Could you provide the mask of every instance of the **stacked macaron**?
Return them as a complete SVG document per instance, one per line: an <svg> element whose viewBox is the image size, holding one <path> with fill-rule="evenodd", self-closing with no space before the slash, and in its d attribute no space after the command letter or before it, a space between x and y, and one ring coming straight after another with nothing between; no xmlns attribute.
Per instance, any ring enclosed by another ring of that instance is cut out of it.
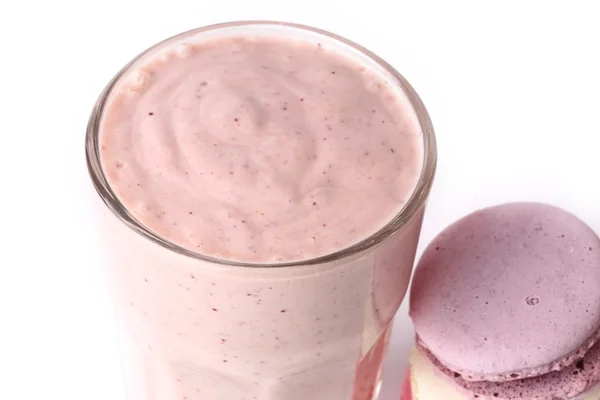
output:
<svg viewBox="0 0 600 400"><path fill-rule="evenodd" d="M480 210L456 222L440 234L426 249L415 272L410 299L410 314L415 325L417 344L411 356L410 378L403 398L418 400L531 400L600 399L600 239L586 224L571 214L551 206L534 203L513 203Z"/></svg>

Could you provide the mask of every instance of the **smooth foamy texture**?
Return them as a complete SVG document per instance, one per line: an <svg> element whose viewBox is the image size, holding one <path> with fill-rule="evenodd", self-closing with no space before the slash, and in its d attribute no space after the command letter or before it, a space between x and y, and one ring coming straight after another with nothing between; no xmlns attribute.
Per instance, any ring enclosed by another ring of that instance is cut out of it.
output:
<svg viewBox="0 0 600 400"><path fill-rule="evenodd" d="M405 96L395 92L385 78L344 55L315 43L256 36L220 38L208 42L180 44L167 48L138 63L115 88L104 111L100 136L102 165L112 190L133 216L157 234L192 251L225 259L252 262L292 261L324 255L356 243L379 230L397 214L414 191L421 170L423 158L422 135L416 118Z"/></svg>

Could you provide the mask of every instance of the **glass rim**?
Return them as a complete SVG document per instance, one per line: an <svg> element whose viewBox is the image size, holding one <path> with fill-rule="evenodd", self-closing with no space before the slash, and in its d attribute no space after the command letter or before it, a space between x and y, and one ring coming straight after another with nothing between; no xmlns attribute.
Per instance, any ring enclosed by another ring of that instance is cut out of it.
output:
<svg viewBox="0 0 600 400"><path fill-rule="evenodd" d="M104 203L117 218L129 228L146 239L169 250L188 257L223 266L266 268L305 266L329 263L356 255L374 247L393 235L409 223L425 205L434 180L437 162L437 149L434 129L428 113L421 99L407 80L389 64L371 51L352 41L330 32L309 26L295 23L263 20L249 20L219 23L193 29L174 35L151 46L139 54L125 65L107 84L94 105L86 130L85 147L87 168L95 189ZM409 103L416 115L422 133L423 143L423 163L420 176L414 190L409 199L396 215L376 232L354 244L324 255L304 260L282 262L264 263L247 262L223 259L195 252L159 236L134 217L120 201L110 186L101 165L99 143L100 129L104 108L113 89L120 80L130 69L132 65L151 52L170 42L190 36L219 29L261 25L268 26L279 26L285 29L293 29L323 36L328 40L332 40L360 52L392 76L394 82L408 98Z"/></svg>

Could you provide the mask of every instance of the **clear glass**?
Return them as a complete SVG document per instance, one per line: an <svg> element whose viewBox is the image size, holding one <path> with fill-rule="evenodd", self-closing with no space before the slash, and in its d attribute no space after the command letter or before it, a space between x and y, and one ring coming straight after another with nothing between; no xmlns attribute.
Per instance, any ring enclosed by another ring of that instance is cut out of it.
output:
<svg viewBox="0 0 600 400"><path fill-rule="evenodd" d="M373 400L379 392L382 364L387 348L393 318L405 295L412 269L426 201L434 176L436 161L435 139L430 119L419 97L405 79L389 65L371 52L341 37L309 27L276 22L246 21L209 26L178 35L152 47L125 66L108 85L94 107L87 130L86 151L89 173L98 195L98 224L102 234L106 266L122 337L128 395L130 400ZM417 187L405 208L377 233L350 247L315 259L275 264L250 264L217 259L189 251L153 233L133 217L119 201L107 182L99 158L99 127L104 107L112 89L133 65L164 46L189 38L200 40L211 35L258 31L281 35L298 35L334 45L383 74L406 95L419 121L423 135L424 163Z"/></svg>

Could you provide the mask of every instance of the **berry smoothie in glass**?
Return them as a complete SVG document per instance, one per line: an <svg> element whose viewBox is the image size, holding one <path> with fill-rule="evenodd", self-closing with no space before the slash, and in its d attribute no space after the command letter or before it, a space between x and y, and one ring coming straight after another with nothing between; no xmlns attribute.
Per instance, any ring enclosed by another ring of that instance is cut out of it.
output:
<svg viewBox="0 0 600 400"><path fill-rule="evenodd" d="M121 335L128 400L375 400L393 318L404 297L412 269L426 200L433 180L436 161L435 137L429 117L417 94L400 74L373 53L341 37L310 27L274 22L237 22L211 26L180 34L148 49L122 69L101 94L90 119L86 140L88 169L96 192L98 220L104 259Z"/></svg>

